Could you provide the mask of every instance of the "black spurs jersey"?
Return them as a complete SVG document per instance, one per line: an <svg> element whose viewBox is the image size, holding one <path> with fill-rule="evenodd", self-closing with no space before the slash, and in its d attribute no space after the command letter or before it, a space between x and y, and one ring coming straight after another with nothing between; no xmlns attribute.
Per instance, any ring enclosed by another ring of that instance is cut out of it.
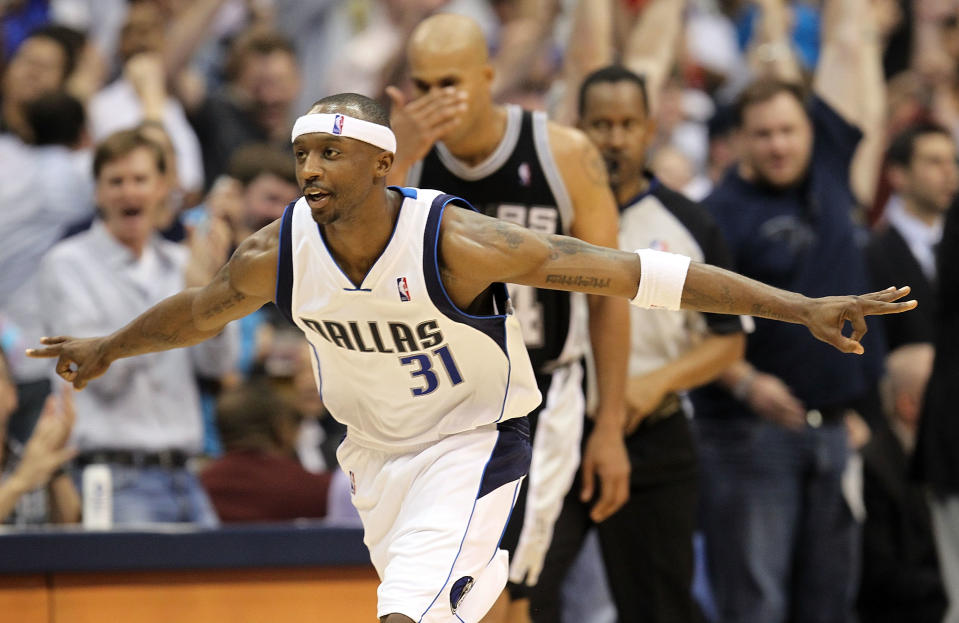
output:
<svg viewBox="0 0 959 623"><path fill-rule="evenodd" d="M486 160L475 166L468 166L454 157L442 143L437 143L423 160L414 165L407 178L407 185L438 189L464 198L484 214L515 223L542 234L569 234L573 216L573 206L549 147L546 114L526 111L517 106L507 106L507 129L499 145ZM509 289L514 308L521 324L526 345L535 370L539 373L549 372L559 365L579 359L587 350L586 306L584 294L538 289L510 284Z"/></svg>

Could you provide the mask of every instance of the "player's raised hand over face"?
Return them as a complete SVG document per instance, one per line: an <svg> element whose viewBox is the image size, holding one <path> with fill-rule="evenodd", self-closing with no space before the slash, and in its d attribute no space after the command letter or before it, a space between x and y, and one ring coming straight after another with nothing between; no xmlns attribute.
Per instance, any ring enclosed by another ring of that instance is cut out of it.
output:
<svg viewBox="0 0 959 623"><path fill-rule="evenodd" d="M391 100L390 124L397 140L398 149L394 169L405 177L406 169L426 156L434 144L461 121L467 109L466 92L452 87L432 90L417 99L407 102L402 92L394 86L387 86L386 91ZM402 183L402 180L390 179L390 182Z"/></svg>
<svg viewBox="0 0 959 623"><path fill-rule="evenodd" d="M806 310L806 316L803 322L816 338L832 345L843 352L861 354L864 350L860 342L867 331L865 316L899 313L913 309L917 306L917 301L896 302L910 292L909 286L900 288L891 287L885 290L858 296L837 296L812 299ZM847 337L842 333L847 321L852 327L852 333Z"/></svg>
<svg viewBox="0 0 959 623"><path fill-rule="evenodd" d="M63 336L40 338L45 348L27 349L26 354L31 357L38 358L58 358L56 369L57 374L70 383L77 389L83 389L88 381L102 375L106 371L113 360L107 353L107 338L75 338Z"/></svg>

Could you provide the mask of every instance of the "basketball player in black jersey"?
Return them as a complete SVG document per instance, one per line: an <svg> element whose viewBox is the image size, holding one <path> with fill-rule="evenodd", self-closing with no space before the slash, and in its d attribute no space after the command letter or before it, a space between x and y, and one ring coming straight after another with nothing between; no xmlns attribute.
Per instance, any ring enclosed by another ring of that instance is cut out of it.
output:
<svg viewBox="0 0 959 623"><path fill-rule="evenodd" d="M389 89L394 104L391 123L397 135L398 151L390 183L437 189L468 198L484 214L521 225L538 233L571 235L601 246L617 246L617 212L601 157L586 137L577 130L549 122L543 114L493 104L490 89L493 77L483 36L476 22L462 16L442 14L426 19L413 31L408 49L412 81L419 97L405 106L400 91ZM564 496L576 472L584 410L582 361L588 349L585 338L586 308L581 296L557 291L519 287L510 289L544 401L539 411L532 414L534 455L530 478L525 483L502 544L512 556L511 578L534 584ZM581 497L593 503L591 518L599 523L617 511L627 500L629 465L622 439L625 414L623 396L629 338L627 306L605 297L589 297L588 334L595 358L598 398L593 429L583 451ZM510 584L511 598L525 601L525 586ZM601 491L593 495L594 482L598 476ZM515 605L522 612L525 602ZM530 510L524 504L528 493Z"/></svg>

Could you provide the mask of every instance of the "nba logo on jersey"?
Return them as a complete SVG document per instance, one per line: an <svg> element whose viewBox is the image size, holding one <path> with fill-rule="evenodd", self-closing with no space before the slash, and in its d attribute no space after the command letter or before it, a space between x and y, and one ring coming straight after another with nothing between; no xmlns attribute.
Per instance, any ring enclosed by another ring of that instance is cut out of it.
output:
<svg viewBox="0 0 959 623"><path fill-rule="evenodd" d="M529 186L531 182L531 172L529 164L527 162L523 162L518 168L517 173L520 183L524 186Z"/></svg>
<svg viewBox="0 0 959 623"><path fill-rule="evenodd" d="M349 471L350 485L350 490L351 494L355 494L356 492L356 485L354 473L351 471Z"/></svg>
<svg viewBox="0 0 959 623"><path fill-rule="evenodd" d="M668 252L669 250L669 246L667 242L663 240L655 239L649 244L649 248L657 251Z"/></svg>
<svg viewBox="0 0 959 623"><path fill-rule="evenodd" d="M400 300L404 302L408 302L411 300L408 288L407 281L405 277L397 278L397 284Z"/></svg>
<svg viewBox="0 0 959 623"><path fill-rule="evenodd" d="M342 133L344 121L344 116L340 114L335 114L333 122L332 134L337 135L343 134Z"/></svg>

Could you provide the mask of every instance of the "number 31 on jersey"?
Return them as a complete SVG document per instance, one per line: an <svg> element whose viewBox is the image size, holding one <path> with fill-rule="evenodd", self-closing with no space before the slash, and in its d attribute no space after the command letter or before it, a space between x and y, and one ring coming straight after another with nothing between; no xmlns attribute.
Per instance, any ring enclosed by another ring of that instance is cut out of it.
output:
<svg viewBox="0 0 959 623"><path fill-rule="evenodd" d="M417 354L405 356L399 358L400 363L405 366L412 366L411 375L414 378L420 377L425 386L411 387L410 390L413 396L422 396L432 393L439 387L440 379L434 368L434 361L438 360L445 370L447 379L454 386L462 383L463 379L448 345L433 349L430 354Z"/></svg>

